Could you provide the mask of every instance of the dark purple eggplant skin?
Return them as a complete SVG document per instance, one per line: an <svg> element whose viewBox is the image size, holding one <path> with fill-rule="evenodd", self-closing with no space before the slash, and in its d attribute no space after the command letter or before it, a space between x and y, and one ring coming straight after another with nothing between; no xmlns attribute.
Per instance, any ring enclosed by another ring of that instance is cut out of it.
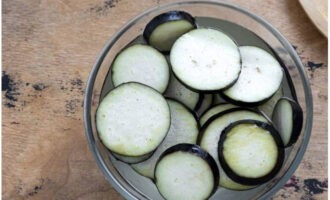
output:
<svg viewBox="0 0 330 200"><path fill-rule="evenodd" d="M199 92L199 99L194 109L194 111L197 111L201 106L203 102L205 95L203 93Z"/></svg>
<svg viewBox="0 0 330 200"><path fill-rule="evenodd" d="M208 119L201 128L200 130L201 130L198 136L197 142L198 146L200 144L203 137L204 132L207 127L216 119L230 113L238 111L248 111L253 112L262 116L265 116L257 109L241 107L237 107L239 108L232 108L228 110L226 110L215 115ZM267 119L266 117L265 119Z"/></svg>
<svg viewBox="0 0 330 200"><path fill-rule="evenodd" d="M132 163L127 163L130 164L135 164L141 162L142 162L148 159L152 156L154 151L153 152L148 154L151 154L144 159L140 161ZM126 162L115 156L111 150L108 150L116 160L126 163ZM122 156L126 156L124 155L118 154L118 155ZM141 156L147 155L145 154Z"/></svg>
<svg viewBox="0 0 330 200"><path fill-rule="evenodd" d="M161 159L168 155L172 153L178 152L178 151L190 153L195 155L201 158L206 161L209 165L212 171L214 180L214 187L210 195L211 197L215 192L219 184L219 170L215 161L211 155L200 147L200 146L193 144L184 143L180 143L169 148L164 152L162 154L157 161L155 169L157 168L157 166ZM157 181L157 179L155 175L155 184Z"/></svg>
<svg viewBox="0 0 330 200"><path fill-rule="evenodd" d="M213 102L217 101L216 100L216 96L219 96L221 98L223 97L218 93L214 93L213 96L214 94L213 98ZM228 102L224 99L221 99L225 101L217 103L218 104L230 103ZM214 104L214 106L215 106L215 105Z"/></svg>
<svg viewBox="0 0 330 200"><path fill-rule="evenodd" d="M272 94L269 98L268 96L267 98L260 101L254 102L245 102L237 100L231 98L221 91L220 91L219 95L226 101L233 104L240 106L253 107L255 107L267 102L268 100L272 98L272 96L276 93ZM280 87L278 89L283 86L280 85Z"/></svg>
<svg viewBox="0 0 330 200"><path fill-rule="evenodd" d="M205 96L207 93L202 93L201 91L200 96L203 96L203 99L202 97L201 102L197 102L200 103L198 107L197 108L198 103L196 106L194 110L197 114L198 111L201 107L203 103ZM212 97L211 103L209 107L205 110L204 110L200 116L202 116L206 111L212 107L213 107L212 104L213 106L214 98Z"/></svg>
<svg viewBox="0 0 330 200"><path fill-rule="evenodd" d="M285 147L288 147L294 144L298 139L301 133L303 122L303 113L302 109L299 104L295 101L286 97L283 97L279 99L275 106L273 112L273 116L276 109L280 102L281 101L285 100L289 102L291 106L292 110L292 122L293 124L291 136L289 142ZM277 126L274 122L273 117L272 115L272 119L275 126Z"/></svg>
<svg viewBox="0 0 330 200"><path fill-rule="evenodd" d="M298 101L295 88L289 72L288 69L280 57L272 47L261 38L257 35L256 35L259 39L263 41L272 53L272 54L279 63L281 66L284 72L284 75L287 80L293 100L297 102L299 102ZM251 102L251 103L239 101L232 99L224 94L221 90L219 94L219 95L227 101L236 105L243 106L258 106L268 101L273 95L263 100L256 102ZM283 81L283 79L280 86L281 87L282 87Z"/></svg>
<svg viewBox="0 0 330 200"><path fill-rule="evenodd" d="M221 91L225 90L229 88L235 84L238 79L241 72L241 67L240 70L238 77L230 83L226 85L226 86L220 89L212 90L199 90L192 87L183 82L175 73L173 70L173 73L175 77L176 77L179 82L189 89L195 92L200 93L216 94L220 93L219 94L223 93ZM240 59L240 64L242 63Z"/></svg>
<svg viewBox="0 0 330 200"><path fill-rule="evenodd" d="M202 93L214 94L221 93L221 91L225 90L229 88L235 84L239 77L241 72L242 66L242 60L241 57L239 61L240 65L240 70L238 75L236 79L229 83L227 85L220 89L212 90L199 90L188 85L177 76L173 70L173 73L175 77L176 77L178 81L191 90L195 92ZM237 42L236 42L232 36L228 34L224 31L219 29L213 29L219 31L223 33L230 38L236 45L238 50L239 46ZM147 41L149 40L147 39L146 39Z"/></svg>
<svg viewBox="0 0 330 200"><path fill-rule="evenodd" d="M143 36L148 43L149 43L149 39L153 31L160 25L167 22L181 20L185 20L192 24L194 28L197 28L196 21L195 23L195 18L188 13L184 11L168 11L170 12L163 13L153 18L146 26L143 33ZM169 51L165 51L161 53L168 54L169 54Z"/></svg>
<svg viewBox="0 0 330 200"><path fill-rule="evenodd" d="M228 126L223 130L219 140L218 147L218 154L220 163L223 168L223 169L228 176L230 178L234 181L241 184L248 185L257 185L265 183L275 177L278 172L279 172L283 164L285 155L285 151L283 143L281 137L277 131L274 127L266 123L260 121L254 120L241 120L233 123ZM278 155L276 164L272 170L267 174L261 177L257 178L253 178L243 177L236 174L228 165L223 155L223 144L225 140L227 135L231 130L233 128L237 125L239 125L240 124L254 124L261 128L262 128L268 131L273 137L277 145L278 149Z"/></svg>

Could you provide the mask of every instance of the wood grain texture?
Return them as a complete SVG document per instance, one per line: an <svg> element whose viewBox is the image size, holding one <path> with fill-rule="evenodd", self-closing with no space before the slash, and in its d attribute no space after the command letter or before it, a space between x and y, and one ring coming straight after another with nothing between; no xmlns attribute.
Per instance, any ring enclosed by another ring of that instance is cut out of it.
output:
<svg viewBox="0 0 330 200"><path fill-rule="evenodd" d="M130 19L144 10L172 0L142 0L138 1L122 0L60 0L56 1L46 0L3 0L3 67L2 78L3 82L2 97L3 121L2 125L3 185L2 196L4 200L19 199L122 199L105 179L98 168L88 148L84 133L82 114L83 97L87 78L97 55L109 37ZM305 66L312 88L314 104L314 122L311 140L303 160L295 174L288 184L275 195L273 199L327 199L327 165L328 147L327 106L328 98L327 89L328 75L327 40L317 31L297 1L273 0L262 1L256 0L247 1L239 0L230 1L263 17L277 28L295 47Z"/></svg>

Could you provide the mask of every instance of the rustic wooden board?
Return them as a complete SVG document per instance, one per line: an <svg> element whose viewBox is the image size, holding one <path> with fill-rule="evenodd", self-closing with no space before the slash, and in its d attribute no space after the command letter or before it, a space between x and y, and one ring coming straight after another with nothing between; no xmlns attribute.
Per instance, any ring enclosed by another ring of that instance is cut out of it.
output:
<svg viewBox="0 0 330 200"><path fill-rule="evenodd" d="M163 0L60 0L56 1L46 0L3 0L3 21L2 104L3 116L2 131L3 181L2 196L4 200L17 199L122 199L119 195L104 178L97 166L88 148L84 133L82 114L83 95L87 78L97 54L111 35L130 19L145 9L171 1ZM327 114L327 69L327 39L320 34L311 22L297 1L280 0L276 1L268 0L264 1L254 0L249 1L233 0L232 2L240 5L263 17L280 30L296 48L304 64L311 83L314 101L314 121L312 137L302 163L289 183L275 195L273 199L327 199L327 143L328 139Z"/></svg>

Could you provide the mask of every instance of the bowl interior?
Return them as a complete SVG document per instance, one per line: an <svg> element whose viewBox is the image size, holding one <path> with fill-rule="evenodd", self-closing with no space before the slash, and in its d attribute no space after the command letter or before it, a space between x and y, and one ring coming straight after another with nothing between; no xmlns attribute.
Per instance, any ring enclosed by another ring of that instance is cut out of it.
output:
<svg viewBox="0 0 330 200"><path fill-rule="evenodd" d="M172 10L183 10L195 16L199 27L208 27L222 30L227 33L240 45L250 45L257 46L264 49L279 59L288 78L284 78L282 84L283 95L297 100L304 111L304 119L302 132L297 142L291 147L286 149L286 160L284 165L281 170L274 179L256 188L244 191L235 191L219 188L211 198L212 199L246 199L267 198L283 186L285 182L289 179L296 169L299 164L306 149L310 136L312 121L312 102L310 90L303 67L293 48L281 34L265 21L249 12L235 6L217 2L195 1L167 4L165 5L146 11L132 20L112 37L102 51L93 68L88 81L85 99L84 112L86 134L89 144L98 164L105 176L120 193L127 199L163 199L152 181L139 175L129 165L115 159L99 140L97 134L95 122L95 113L100 101L113 87L110 72L111 64L118 52L135 39L141 41L141 37L139 37L143 32L145 25L154 17L164 12Z"/></svg>

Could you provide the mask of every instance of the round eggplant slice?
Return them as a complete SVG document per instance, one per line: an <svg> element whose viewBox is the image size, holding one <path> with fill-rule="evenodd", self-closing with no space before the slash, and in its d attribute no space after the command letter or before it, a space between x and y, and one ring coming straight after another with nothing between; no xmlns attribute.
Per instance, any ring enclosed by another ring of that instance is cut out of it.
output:
<svg viewBox="0 0 330 200"><path fill-rule="evenodd" d="M125 156L141 156L149 153L155 150L165 137L170 127L170 112L169 107L164 97L160 93L148 86L138 83L125 83L110 91L102 100L97 110L96 117L96 123L99 136L104 145L113 152Z"/></svg>
<svg viewBox="0 0 330 200"><path fill-rule="evenodd" d="M193 91L188 88L178 81L172 73L170 80L167 90L166 90L164 95L167 97L169 97L181 102L185 105L190 109L192 110L197 107L200 101L201 103L201 99L203 95Z"/></svg>
<svg viewBox="0 0 330 200"><path fill-rule="evenodd" d="M173 71L177 78L187 86L200 91L216 91L231 86L237 79L241 69L241 57L236 43L228 36L223 32L213 29L202 28L200 29L195 29L183 35L174 43L170 53L170 59Z"/></svg>
<svg viewBox="0 0 330 200"><path fill-rule="evenodd" d="M220 174L219 185L228 189L237 190L243 190L252 188L252 186L247 186L236 182L229 178L222 168L219 161L218 154L218 142L220 138L222 131L229 125L234 122L241 120L248 119L252 119L267 122L267 119L260 113L254 110L246 108L231 108L233 109L226 110L213 116L202 126L200 135L197 143L213 157L217 164L219 169Z"/></svg>
<svg viewBox="0 0 330 200"><path fill-rule="evenodd" d="M216 93L214 94L213 95L213 104L215 105L220 104L227 103L222 97L220 94Z"/></svg>
<svg viewBox="0 0 330 200"><path fill-rule="evenodd" d="M258 106L258 109L268 117L271 118L272 114L276 104L280 98L284 95L282 87L280 87L271 98L264 103Z"/></svg>
<svg viewBox="0 0 330 200"><path fill-rule="evenodd" d="M168 64L164 55L163 55L155 49L150 46L146 45L139 44L135 44L123 50L117 55L115 59L111 70L112 74L112 80L115 87L123 83L130 82L136 82L144 84L149 86L155 89L161 93L165 91L168 85L170 76L170 69Z"/></svg>
<svg viewBox="0 0 330 200"><path fill-rule="evenodd" d="M281 168L284 160L284 148L280 136L275 128L268 124L260 121L252 120L241 120L231 124L224 129L220 137L218 148L218 155L221 165L228 176L233 180L239 183L247 185L253 185L262 184L274 178Z"/></svg>
<svg viewBox="0 0 330 200"><path fill-rule="evenodd" d="M182 143L189 143L194 144L196 143L199 131L199 125L193 113L183 105L177 101L168 99L167 101L169 105L171 114L171 123L170 128L165 138L150 158L142 162L135 164L131 165L134 170L140 174L146 177L154 179L154 171L157 160L162 153L168 148L177 144Z"/></svg>
<svg viewBox="0 0 330 200"><path fill-rule="evenodd" d="M283 71L281 66L279 62L270 54L264 50L257 47L251 46L241 46L239 48L242 59L242 67L240 75L237 81L232 86L222 92L224 96L230 102L242 105L255 105L260 104L270 98L279 88L281 84L283 76Z"/></svg>
<svg viewBox="0 0 330 200"><path fill-rule="evenodd" d="M198 115L199 116L200 116L212 105L213 101L213 94L201 94L203 97L202 96L203 100L202 100L200 105L198 109L197 107L195 110Z"/></svg>
<svg viewBox="0 0 330 200"><path fill-rule="evenodd" d="M209 119L216 114L217 114L226 110L228 110L233 108L237 108L238 106L232 104L226 103L221 103L223 104L219 104L214 106L205 112L200 118L200 123L202 127L208 119Z"/></svg>
<svg viewBox="0 0 330 200"><path fill-rule="evenodd" d="M171 11L159 15L154 18L147 24L143 34L144 38L147 40L149 44L160 51L164 53L168 53L171 49L173 44L180 36L189 31L196 28L195 20L190 14L183 11Z"/></svg>
<svg viewBox="0 0 330 200"><path fill-rule="evenodd" d="M143 161L148 159L153 153L153 152L140 156L125 156L118 154L112 152L112 155L119 160L126 163L131 164L139 163Z"/></svg>
<svg viewBox="0 0 330 200"><path fill-rule="evenodd" d="M284 144L284 146L288 147L296 142L300 134L302 128L303 120L303 112L299 104L292 100L285 97L283 97L277 102L273 112L272 119L274 125L277 129L279 132L281 137Z"/></svg>
<svg viewBox="0 0 330 200"><path fill-rule="evenodd" d="M219 172L216 164L213 158L205 151L196 145L190 144L178 144L168 149L162 154L157 163L155 170L155 182L159 191L164 198L168 200L176 200L181 199L198 200L207 199L216 191L219 178Z"/></svg>

